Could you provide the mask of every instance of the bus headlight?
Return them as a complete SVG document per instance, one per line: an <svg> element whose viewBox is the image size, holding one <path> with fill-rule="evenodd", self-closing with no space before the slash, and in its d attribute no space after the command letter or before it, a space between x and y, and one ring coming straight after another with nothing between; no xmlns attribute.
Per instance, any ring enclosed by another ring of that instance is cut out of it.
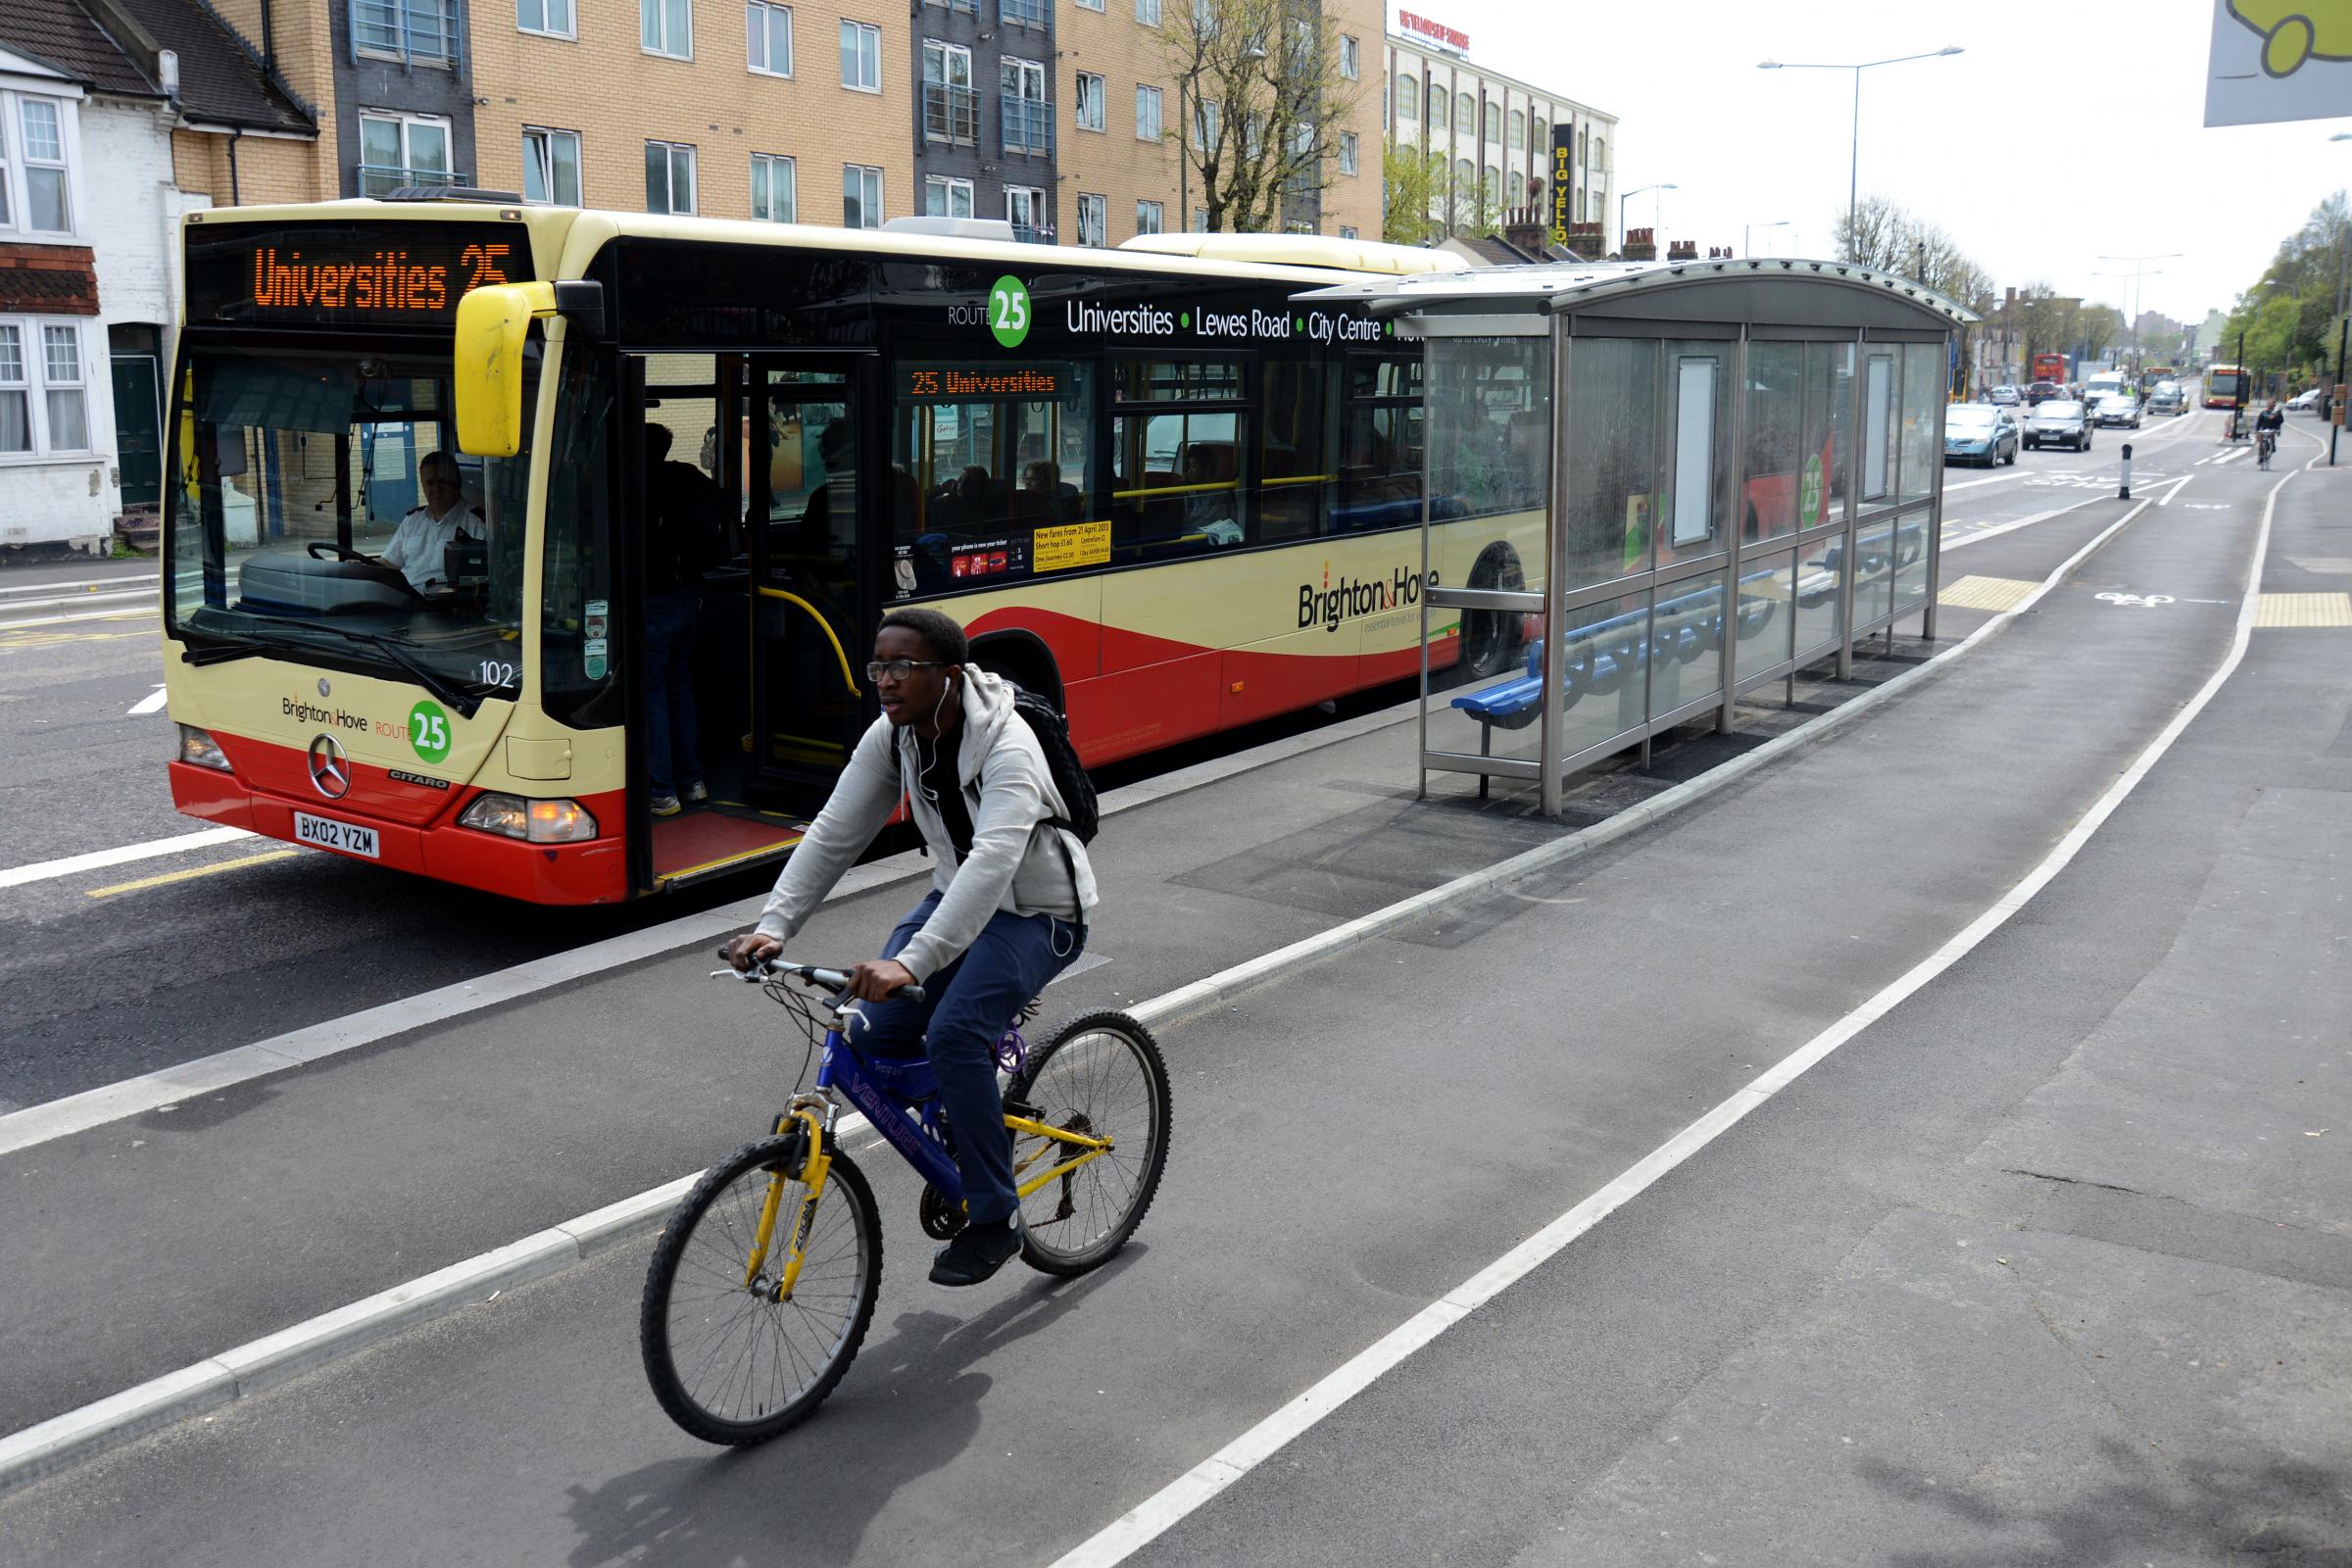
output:
<svg viewBox="0 0 2352 1568"><path fill-rule="evenodd" d="M566 843L592 840L598 836L599 827L592 813L570 799L531 800L501 793L487 793L475 799L461 815L460 824L483 831L533 843Z"/></svg>
<svg viewBox="0 0 2352 1568"><path fill-rule="evenodd" d="M189 764L229 772L231 765L216 740L206 730L182 723L178 726L179 738L178 760Z"/></svg>

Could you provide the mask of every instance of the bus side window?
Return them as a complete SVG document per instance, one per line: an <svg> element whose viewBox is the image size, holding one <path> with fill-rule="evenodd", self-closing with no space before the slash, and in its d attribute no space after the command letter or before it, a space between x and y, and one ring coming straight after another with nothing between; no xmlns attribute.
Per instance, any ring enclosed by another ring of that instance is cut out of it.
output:
<svg viewBox="0 0 2352 1568"><path fill-rule="evenodd" d="M1100 517L1093 474L1093 367L1083 363L1050 363L1033 368L1059 383L1059 395L1046 398L903 395L893 416L893 542L906 548L914 592L927 593L972 586L975 580L1026 574L1036 534ZM933 386L915 367L911 385Z"/></svg>
<svg viewBox="0 0 2352 1568"><path fill-rule="evenodd" d="M1113 423L1112 548L1114 561L1154 560L1238 546L1250 540L1254 485L1246 408L1242 403L1243 368L1238 362L1156 360L1122 363Z"/></svg>
<svg viewBox="0 0 2352 1568"><path fill-rule="evenodd" d="M1338 365L1325 363L1268 363L1264 371L1257 539L1268 543L1316 536L1326 531L1337 476L1335 432L1332 428Z"/></svg>

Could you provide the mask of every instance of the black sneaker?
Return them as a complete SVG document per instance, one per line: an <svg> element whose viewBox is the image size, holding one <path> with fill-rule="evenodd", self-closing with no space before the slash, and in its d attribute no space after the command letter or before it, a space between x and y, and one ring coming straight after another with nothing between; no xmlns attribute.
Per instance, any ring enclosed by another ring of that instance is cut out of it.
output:
<svg viewBox="0 0 2352 1568"><path fill-rule="evenodd" d="M928 1277L933 1284L953 1288L974 1286L989 1279L1020 1251L1022 1238L1016 1217L992 1224L968 1225L937 1252Z"/></svg>

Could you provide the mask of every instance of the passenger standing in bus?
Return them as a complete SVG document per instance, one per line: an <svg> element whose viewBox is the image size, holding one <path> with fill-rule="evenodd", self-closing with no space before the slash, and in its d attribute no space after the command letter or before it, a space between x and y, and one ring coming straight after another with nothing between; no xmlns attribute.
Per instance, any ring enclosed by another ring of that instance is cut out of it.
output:
<svg viewBox="0 0 2352 1568"><path fill-rule="evenodd" d="M463 531L466 524L480 521L478 513L466 507L459 466L447 452L437 450L425 456L416 469L424 501L404 516L379 558L401 571L418 593L445 592L451 585L447 577L446 551L458 539L476 537Z"/></svg>
<svg viewBox="0 0 2352 1568"><path fill-rule="evenodd" d="M653 814L667 817L709 798L699 755L692 678L693 652L703 573L726 559L729 507L726 495L716 483L692 465L667 461L674 434L667 426L650 422L645 426L646 635L649 668L647 760Z"/></svg>

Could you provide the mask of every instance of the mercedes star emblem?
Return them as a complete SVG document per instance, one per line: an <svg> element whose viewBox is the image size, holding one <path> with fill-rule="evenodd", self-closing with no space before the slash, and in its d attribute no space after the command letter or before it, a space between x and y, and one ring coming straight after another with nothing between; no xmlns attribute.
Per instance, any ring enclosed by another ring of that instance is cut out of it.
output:
<svg viewBox="0 0 2352 1568"><path fill-rule="evenodd" d="M340 799L347 794L353 778L342 746L329 734L321 733L313 740L308 751L308 768L314 785L326 799Z"/></svg>

